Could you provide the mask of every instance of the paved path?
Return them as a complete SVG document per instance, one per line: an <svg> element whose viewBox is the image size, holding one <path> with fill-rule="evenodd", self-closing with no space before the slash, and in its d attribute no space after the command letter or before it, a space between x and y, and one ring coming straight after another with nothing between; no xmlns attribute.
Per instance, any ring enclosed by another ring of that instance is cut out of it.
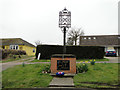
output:
<svg viewBox="0 0 120 90"><path fill-rule="evenodd" d="M15 61L8 62L4 63L0 63L0 69L1 67L0 72L7 69L8 68L13 67L13 66L22 64L23 62L27 63L26 59L27 60L33 60L35 58L33 57L29 57L31 58L27 58ZM21 61L22 61L22 62L21 63Z"/></svg>
<svg viewBox="0 0 120 90"><path fill-rule="evenodd" d="M74 87L73 78L71 77L54 77L51 82L50 81L49 87Z"/></svg>
<svg viewBox="0 0 120 90"><path fill-rule="evenodd" d="M110 60L108 61L111 63L120 63L120 57L104 57Z"/></svg>
<svg viewBox="0 0 120 90"><path fill-rule="evenodd" d="M51 62L28 62L34 60L35 57L30 57L31 58L21 59L21 60L17 60L17 61L11 61L12 62L0 63L0 72L7 69L8 68L15 66L15 65L21 65L24 62L24 64L37 64L37 63L43 63L43 64L46 64ZM30 60L28 61L28 59ZM27 61L26 61L27 60Z"/></svg>

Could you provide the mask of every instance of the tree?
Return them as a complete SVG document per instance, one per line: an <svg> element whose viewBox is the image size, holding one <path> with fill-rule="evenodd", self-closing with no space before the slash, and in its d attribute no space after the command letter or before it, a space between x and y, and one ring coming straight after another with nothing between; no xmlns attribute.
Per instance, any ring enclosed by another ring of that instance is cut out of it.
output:
<svg viewBox="0 0 120 90"><path fill-rule="evenodd" d="M41 45L42 44L41 41L37 40L38 41L35 41L36 46L37 45Z"/></svg>
<svg viewBox="0 0 120 90"><path fill-rule="evenodd" d="M77 45L77 41L81 35L84 35L84 31L80 28L71 28L71 29L68 33L67 44L70 45Z"/></svg>
<svg viewBox="0 0 120 90"><path fill-rule="evenodd" d="M67 40L67 45L73 45L74 43L72 38L70 37L68 37Z"/></svg>

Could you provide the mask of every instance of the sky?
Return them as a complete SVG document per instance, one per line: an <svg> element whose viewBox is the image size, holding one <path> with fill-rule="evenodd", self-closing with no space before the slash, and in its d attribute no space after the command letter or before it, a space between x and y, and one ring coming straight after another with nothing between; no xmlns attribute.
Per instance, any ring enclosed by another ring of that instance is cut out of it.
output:
<svg viewBox="0 0 120 90"><path fill-rule="evenodd" d="M71 10L71 27L76 28L82 28L82 30L84 30L85 35L114 35L118 34L118 1L120 0L0 0L0 38L21 38L35 45L35 41L41 41L42 44L49 44L62 45L63 43L63 34L61 30L58 25L59 17L59 11L63 10L66 7L70 12Z"/></svg>

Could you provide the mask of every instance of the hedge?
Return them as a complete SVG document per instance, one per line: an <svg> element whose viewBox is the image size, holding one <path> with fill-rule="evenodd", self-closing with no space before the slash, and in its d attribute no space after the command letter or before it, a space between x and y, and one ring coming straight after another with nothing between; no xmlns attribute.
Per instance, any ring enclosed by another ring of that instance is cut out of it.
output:
<svg viewBox="0 0 120 90"><path fill-rule="evenodd" d="M26 55L26 52L23 50L17 50L5 49L0 49L0 58L5 59L9 54L16 55Z"/></svg>
<svg viewBox="0 0 120 90"><path fill-rule="evenodd" d="M103 59L104 55L104 47L96 46L66 46L66 53L69 54L74 54L75 55L77 59ZM57 45L38 45L36 51L36 60L38 56L38 53L41 53L40 59L50 59L51 57L51 55L56 54L63 54L63 46Z"/></svg>

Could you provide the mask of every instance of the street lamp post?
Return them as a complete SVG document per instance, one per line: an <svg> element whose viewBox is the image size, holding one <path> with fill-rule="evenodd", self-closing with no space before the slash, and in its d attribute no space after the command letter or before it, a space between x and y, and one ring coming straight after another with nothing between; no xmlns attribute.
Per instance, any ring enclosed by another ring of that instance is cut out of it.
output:
<svg viewBox="0 0 120 90"><path fill-rule="evenodd" d="M63 52L65 55L66 51L66 34L67 30L71 27L71 12L69 11L65 8L63 10L59 12L59 26L63 32L64 36L64 40L63 45L64 45Z"/></svg>

